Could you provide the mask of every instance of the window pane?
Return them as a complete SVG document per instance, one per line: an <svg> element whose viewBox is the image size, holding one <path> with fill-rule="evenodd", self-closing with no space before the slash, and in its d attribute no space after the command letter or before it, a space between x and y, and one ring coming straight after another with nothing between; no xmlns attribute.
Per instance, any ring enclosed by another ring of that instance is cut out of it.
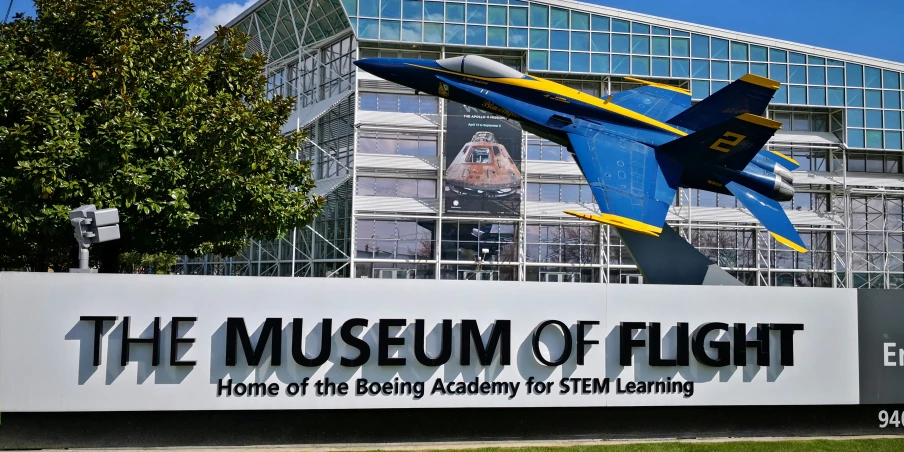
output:
<svg viewBox="0 0 904 452"><path fill-rule="evenodd" d="M487 46L506 47L506 28L502 27L488 27L487 36Z"/></svg>
<svg viewBox="0 0 904 452"><path fill-rule="evenodd" d="M632 35L632 53L637 54L642 54L646 55L650 54L650 37L646 36Z"/></svg>
<svg viewBox="0 0 904 452"><path fill-rule="evenodd" d="M652 54L659 56L668 56L670 43L668 37L652 37Z"/></svg>
<svg viewBox="0 0 904 452"><path fill-rule="evenodd" d="M532 70L548 70L548 52L544 51L531 50L529 53L529 68Z"/></svg>
<svg viewBox="0 0 904 452"><path fill-rule="evenodd" d="M884 120L885 128L892 129L902 129L901 118L901 111L895 110L888 110L884 112Z"/></svg>
<svg viewBox="0 0 904 452"><path fill-rule="evenodd" d="M748 69L748 64L745 62L731 62L731 79L736 80L745 75L749 72Z"/></svg>
<svg viewBox="0 0 904 452"><path fill-rule="evenodd" d="M844 106L844 88L828 88L828 106Z"/></svg>
<svg viewBox="0 0 904 452"><path fill-rule="evenodd" d="M452 44L464 44L464 39L465 29L464 25L445 24L445 42Z"/></svg>
<svg viewBox="0 0 904 452"><path fill-rule="evenodd" d="M597 73L610 73L609 54L591 54L591 68L592 72Z"/></svg>
<svg viewBox="0 0 904 452"><path fill-rule="evenodd" d="M611 30L614 32L620 32L629 33L629 21L621 19L612 19L612 26Z"/></svg>
<svg viewBox="0 0 904 452"><path fill-rule="evenodd" d="M370 19L360 19L358 24L359 30L359 36L363 39L378 39L379 35L379 21Z"/></svg>
<svg viewBox="0 0 904 452"><path fill-rule="evenodd" d="M472 24L486 24L486 5L467 4L467 23Z"/></svg>
<svg viewBox="0 0 904 452"><path fill-rule="evenodd" d="M830 67L828 70L828 85L835 86L844 86L844 68Z"/></svg>
<svg viewBox="0 0 904 452"><path fill-rule="evenodd" d="M506 16L507 8L502 6L489 6L487 14L487 23L490 25L506 25L507 20Z"/></svg>
<svg viewBox="0 0 904 452"><path fill-rule="evenodd" d="M871 67L865 67L865 86L871 88L881 88L881 73L880 69L875 68Z"/></svg>
<svg viewBox="0 0 904 452"><path fill-rule="evenodd" d="M464 22L465 14L465 9L463 4L451 3L446 3L446 21L453 22Z"/></svg>
<svg viewBox="0 0 904 452"><path fill-rule="evenodd" d="M652 58L652 75L657 76L668 77L670 74L670 63L668 58Z"/></svg>
<svg viewBox="0 0 904 452"><path fill-rule="evenodd" d="M750 45L750 60L754 61L767 62L767 51L766 47L759 46L755 45Z"/></svg>
<svg viewBox="0 0 904 452"><path fill-rule="evenodd" d="M697 99L701 99L710 96L709 82L705 80L693 80L691 86L692 98Z"/></svg>
<svg viewBox="0 0 904 452"><path fill-rule="evenodd" d="M552 7L550 15L550 28L569 28L569 12L563 9Z"/></svg>
<svg viewBox="0 0 904 452"><path fill-rule="evenodd" d="M710 78L710 65L708 60L692 60L692 76L695 78Z"/></svg>
<svg viewBox="0 0 904 452"><path fill-rule="evenodd" d="M431 43L443 43L443 24L437 23L425 23L424 26L424 41Z"/></svg>
<svg viewBox="0 0 904 452"><path fill-rule="evenodd" d="M848 121L848 125L854 127L864 127L864 110L860 109L847 109Z"/></svg>
<svg viewBox="0 0 904 452"><path fill-rule="evenodd" d="M403 18L413 20L421 20L423 16L423 2L420 0L404 0L403 5Z"/></svg>
<svg viewBox="0 0 904 452"><path fill-rule="evenodd" d="M847 89L847 106L863 107L863 89Z"/></svg>
<svg viewBox="0 0 904 452"><path fill-rule="evenodd" d="M432 180L418 180L417 195L422 198L436 198L436 181Z"/></svg>
<svg viewBox="0 0 904 452"><path fill-rule="evenodd" d="M650 26L645 24L637 23L636 22L632 24L632 33L641 34L649 34L650 32Z"/></svg>
<svg viewBox="0 0 904 452"><path fill-rule="evenodd" d="M858 87L863 86L863 73L862 75L863 68L861 65L851 64L846 64L846 68L847 86L856 86Z"/></svg>
<svg viewBox="0 0 904 452"><path fill-rule="evenodd" d="M554 30L550 32L550 48L560 50L568 50L569 46L569 32L563 31Z"/></svg>
<svg viewBox="0 0 904 452"><path fill-rule="evenodd" d="M711 48L712 58L717 59L728 59L728 41L723 39L715 38L711 38Z"/></svg>
<svg viewBox="0 0 904 452"><path fill-rule="evenodd" d="M871 128L883 128L882 121L883 123L882 111L878 110L866 110L866 127Z"/></svg>
<svg viewBox="0 0 904 452"><path fill-rule="evenodd" d="M731 60L748 60L748 48L747 44L735 42L731 42Z"/></svg>
<svg viewBox="0 0 904 452"><path fill-rule="evenodd" d="M797 65L789 65L789 77L790 83L806 84L807 80L806 67Z"/></svg>
<svg viewBox="0 0 904 452"><path fill-rule="evenodd" d="M577 30L589 30L589 16L587 13L583 13L572 11L571 14L571 28Z"/></svg>
<svg viewBox="0 0 904 452"><path fill-rule="evenodd" d="M891 89L900 89L900 77L897 72L887 71L883 71L883 84L884 88Z"/></svg>
<svg viewBox="0 0 904 452"><path fill-rule="evenodd" d="M727 62L717 61L712 61L711 66L712 78L718 80L725 80L729 79L729 65Z"/></svg>
<svg viewBox="0 0 904 452"><path fill-rule="evenodd" d="M902 150L902 133L898 131L885 131L885 148L889 149ZM898 172L896 168L894 172Z"/></svg>
<svg viewBox="0 0 904 452"><path fill-rule="evenodd" d="M789 99L791 104L807 104L807 98L806 87L802 86L793 86L793 85L789 87Z"/></svg>
<svg viewBox="0 0 904 452"><path fill-rule="evenodd" d="M806 59L805 55L797 53L791 52L789 54L789 62L792 63L806 64Z"/></svg>
<svg viewBox="0 0 904 452"><path fill-rule="evenodd" d="M770 62L774 62L783 63L787 62L787 52L781 50L775 49L770 49Z"/></svg>
<svg viewBox="0 0 904 452"><path fill-rule="evenodd" d="M530 29L530 47L535 48L548 48L549 46L548 39L549 41L548 30Z"/></svg>
<svg viewBox="0 0 904 452"><path fill-rule="evenodd" d="M585 32L571 32L571 49L579 51L590 51L590 37L589 33Z"/></svg>
<svg viewBox="0 0 904 452"><path fill-rule="evenodd" d="M653 26L652 29L652 34L655 35L661 35L668 36L670 33L669 29L667 28L657 26Z"/></svg>
<svg viewBox="0 0 904 452"><path fill-rule="evenodd" d="M770 64L770 77L775 80L782 83L787 82L787 66L782 64Z"/></svg>
<svg viewBox="0 0 904 452"><path fill-rule="evenodd" d="M709 37L701 35L693 34L691 39L692 53L693 58L709 58Z"/></svg>
<svg viewBox="0 0 904 452"><path fill-rule="evenodd" d="M768 77L768 65L765 63L750 63L750 73L756 75L766 78Z"/></svg>
<svg viewBox="0 0 904 452"><path fill-rule="evenodd" d="M808 89L809 93L809 104L814 105L826 105L826 89L819 87L811 87Z"/></svg>
<svg viewBox="0 0 904 452"><path fill-rule="evenodd" d="M632 74L639 75L650 75L650 57L642 57L636 56L632 58Z"/></svg>
<svg viewBox="0 0 904 452"><path fill-rule="evenodd" d="M528 29L524 28L509 28L509 46L514 47L528 47Z"/></svg>
<svg viewBox="0 0 904 452"><path fill-rule="evenodd" d="M883 148L883 132L879 130L866 130L866 147L871 148Z"/></svg>
<svg viewBox="0 0 904 452"><path fill-rule="evenodd" d="M360 5L359 10L360 15L368 17L379 17L379 2L371 1L362 1Z"/></svg>
<svg viewBox="0 0 904 452"><path fill-rule="evenodd" d="M509 8L509 25L514 26L524 27L528 25L528 8Z"/></svg>
<svg viewBox="0 0 904 452"><path fill-rule="evenodd" d="M550 70L557 71L569 71L569 57L567 52L550 52Z"/></svg>
<svg viewBox="0 0 904 452"><path fill-rule="evenodd" d="M609 34L605 33L592 33L591 38L591 50L595 52L609 52Z"/></svg>
<svg viewBox="0 0 904 452"><path fill-rule="evenodd" d="M689 56L689 40L681 38L672 38L672 56L685 57Z"/></svg>
<svg viewBox="0 0 904 452"><path fill-rule="evenodd" d="M380 20L380 40L400 40L400 23L397 21Z"/></svg>
<svg viewBox="0 0 904 452"><path fill-rule="evenodd" d="M533 27L548 27L549 25L548 10L547 6L532 3L530 7L530 25Z"/></svg>
<svg viewBox="0 0 904 452"><path fill-rule="evenodd" d="M689 60L685 59L672 59L672 77L682 77L686 78L690 76L689 71Z"/></svg>
<svg viewBox="0 0 904 452"><path fill-rule="evenodd" d="M808 75L809 83L817 85L826 85L826 71L824 67L818 66L812 66L808 68Z"/></svg>
<svg viewBox="0 0 904 452"><path fill-rule="evenodd" d="M591 16L591 27L593 31L609 31L609 18L596 15Z"/></svg>
<svg viewBox="0 0 904 452"><path fill-rule="evenodd" d="M866 90L865 94L866 106L872 108L882 108L882 96L880 90Z"/></svg>
<svg viewBox="0 0 904 452"><path fill-rule="evenodd" d="M777 89L775 94L773 98L773 102L782 104L783 103L788 103L787 85L783 84Z"/></svg>
<svg viewBox="0 0 904 452"><path fill-rule="evenodd" d="M611 34L612 44L612 51L618 53L630 53L630 36L622 34Z"/></svg>
<svg viewBox="0 0 904 452"><path fill-rule="evenodd" d="M612 73L617 74L626 74L630 73L630 57L623 55L612 55L611 63L612 67Z"/></svg>
<svg viewBox="0 0 904 452"><path fill-rule="evenodd" d="M408 21L402 23L402 40L412 42L421 42L421 34L422 22L406 22Z"/></svg>
<svg viewBox="0 0 904 452"><path fill-rule="evenodd" d="M851 147L856 147L860 148L864 147L864 131L861 129L848 129L848 145Z"/></svg>
<svg viewBox="0 0 904 452"><path fill-rule="evenodd" d="M401 17L401 0L381 0L381 12L380 17L387 18L395 18L397 19Z"/></svg>
<svg viewBox="0 0 904 452"><path fill-rule="evenodd" d="M884 99L884 107L888 109L900 109L901 106L900 99L901 101L900 92L896 91L884 91L883 95Z"/></svg>
<svg viewBox="0 0 904 452"><path fill-rule="evenodd" d="M590 53L581 53L575 52L571 54L571 71L576 72L590 72Z"/></svg>

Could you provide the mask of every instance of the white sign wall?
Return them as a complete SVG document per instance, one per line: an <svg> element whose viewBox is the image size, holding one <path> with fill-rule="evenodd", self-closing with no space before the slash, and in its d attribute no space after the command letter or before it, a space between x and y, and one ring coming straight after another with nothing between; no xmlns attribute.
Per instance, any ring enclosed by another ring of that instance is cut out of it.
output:
<svg viewBox="0 0 904 452"><path fill-rule="evenodd" d="M854 404L858 402L856 291L820 289L476 282L472 284L455 281L77 274L1 273L0 278L0 412L43 411L194 410L679 405ZM746 347L736 347L735 324L744 324ZM323 330L329 322L329 356L321 356ZM127 363L122 366L124 337L146 341L128 343ZM177 328L176 355L172 353L174 324ZM154 343L155 317L159 319L159 333Z"/></svg>

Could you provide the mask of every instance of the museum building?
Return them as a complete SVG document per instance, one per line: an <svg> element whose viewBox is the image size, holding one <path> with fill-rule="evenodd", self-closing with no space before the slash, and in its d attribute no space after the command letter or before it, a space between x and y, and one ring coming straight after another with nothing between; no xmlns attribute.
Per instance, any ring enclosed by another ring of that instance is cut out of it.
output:
<svg viewBox="0 0 904 452"><path fill-rule="evenodd" d="M877 288L904 288L904 180L902 156L902 93L904 64L572 1L260 0L227 24L251 35L247 51L266 53L269 94L296 97L297 107L283 131L306 130L309 136L297 157L313 161L318 193L329 201L315 222L275 242L255 242L241 255L183 259L175 269L182 274L610 283L642 283L642 278L614 228L566 215L563 210L599 213L585 180L566 148L537 137L509 123L378 78L359 69L351 62L367 57L445 58L476 53L528 74L535 74L599 97L641 86L629 78L652 80L688 89L698 101L748 73L782 82L766 115L783 125L768 145L802 164L794 173L795 198L783 204L810 251L802 255L777 242L733 197L680 188L666 221L699 250L747 285ZM518 177L474 206L455 185L455 161L463 149L480 144L499 143ZM489 129L472 128L475 123L494 125Z"/></svg>

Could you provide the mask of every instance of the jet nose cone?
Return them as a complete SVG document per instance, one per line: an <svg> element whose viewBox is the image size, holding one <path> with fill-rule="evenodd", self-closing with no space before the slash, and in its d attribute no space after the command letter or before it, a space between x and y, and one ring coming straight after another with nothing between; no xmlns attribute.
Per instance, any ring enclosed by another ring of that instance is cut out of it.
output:
<svg viewBox="0 0 904 452"><path fill-rule="evenodd" d="M377 75L382 72L386 69L386 63L384 59L378 58L367 58L361 59L352 62L361 69L372 74Z"/></svg>

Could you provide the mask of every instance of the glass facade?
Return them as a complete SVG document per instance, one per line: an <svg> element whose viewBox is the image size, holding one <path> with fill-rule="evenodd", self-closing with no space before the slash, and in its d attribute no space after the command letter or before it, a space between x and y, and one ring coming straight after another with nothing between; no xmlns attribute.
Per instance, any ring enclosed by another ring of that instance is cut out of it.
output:
<svg viewBox="0 0 904 452"><path fill-rule="evenodd" d="M448 113L444 102L358 71L351 60L378 56L438 59L475 52L599 97L641 86L624 78L641 77L690 89L694 100L703 99L748 73L782 82L766 115L783 125L770 146L802 163L796 175L794 199L783 204L811 251L805 254L794 253L776 242L732 197L694 190L679 190L667 222L698 249L747 285L904 288L904 187L902 154L904 130L904 64L885 61L663 20L650 23L640 15L574 2L568 7L515 0L435 1L409 0L273 0L243 14L234 26L252 34L248 52L261 51L271 56L267 74L273 94L296 96L299 109L315 108L338 93L351 92L348 98L301 128L318 132L298 156L314 160L325 191L336 200L327 216L279 243L293 243L305 270L291 275L599 283L638 283L640 275L614 228L578 221L561 213L566 209L597 210L594 199L567 149L523 132L519 168L523 176L520 213L515 217L454 215L442 207L449 196L444 177ZM250 269L272 261L278 270L287 263L282 247L256 243L242 259ZM206 260L180 263L184 272L214 273ZM294 13L313 9L310 22ZM255 253L277 257L255 260Z"/></svg>

